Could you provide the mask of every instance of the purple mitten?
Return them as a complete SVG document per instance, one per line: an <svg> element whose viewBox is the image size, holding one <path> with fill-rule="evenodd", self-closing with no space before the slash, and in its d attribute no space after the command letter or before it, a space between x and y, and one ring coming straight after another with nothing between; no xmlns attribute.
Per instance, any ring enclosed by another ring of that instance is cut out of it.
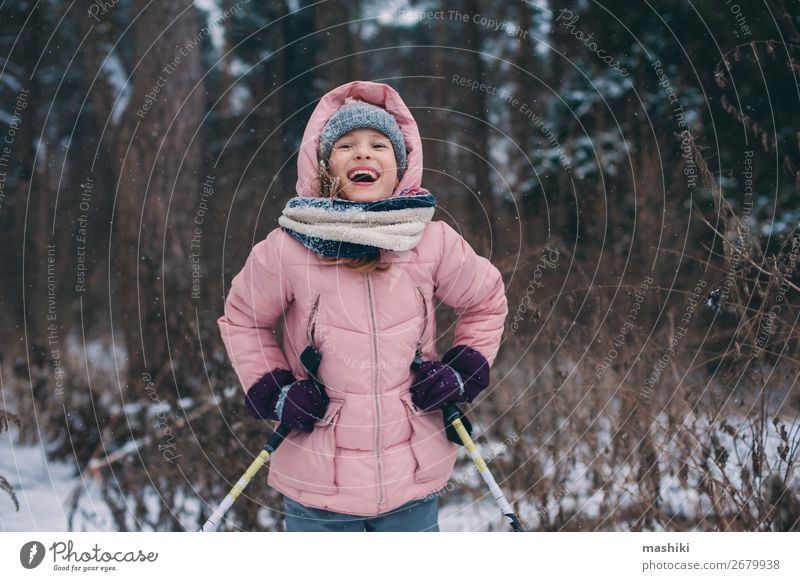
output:
<svg viewBox="0 0 800 581"><path fill-rule="evenodd" d="M296 380L291 371L277 369L266 374L250 388L245 396L245 405L251 416L257 419L280 421L291 427L311 433L315 423L326 412L329 401L327 395L311 380Z"/></svg>
<svg viewBox="0 0 800 581"><path fill-rule="evenodd" d="M412 395L412 401L416 407L424 410L437 408L450 401L456 401L460 391L458 380L452 368L438 361L424 361L420 366L416 374L415 381L410 388Z"/></svg>
<svg viewBox="0 0 800 581"><path fill-rule="evenodd" d="M442 362L448 365L456 371L463 382L464 389L462 401L472 402L490 383L490 367L488 361L480 352L465 345L457 345L446 352L442 358Z"/></svg>
<svg viewBox="0 0 800 581"><path fill-rule="evenodd" d="M294 382L295 378L290 371L281 369L276 369L266 374L249 388L245 396L245 406L252 417L256 419L271 420L278 420L274 413L276 403L281 391L281 388Z"/></svg>
<svg viewBox="0 0 800 581"><path fill-rule="evenodd" d="M420 366L411 389L413 403L419 408L427 410L440 407L446 403L471 402L489 383L489 366L487 361L479 352L465 345L460 345L452 348L444 355L441 362L433 361L425 361Z"/></svg>
<svg viewBox="0 0 800 581"><path fill-rule="evenodd" d="M283 388L276 403L275 414L282 424L308 432L313 431L315 423L325 415L329 402L329 397L313 380L305 379L297 381Z"/></svg>

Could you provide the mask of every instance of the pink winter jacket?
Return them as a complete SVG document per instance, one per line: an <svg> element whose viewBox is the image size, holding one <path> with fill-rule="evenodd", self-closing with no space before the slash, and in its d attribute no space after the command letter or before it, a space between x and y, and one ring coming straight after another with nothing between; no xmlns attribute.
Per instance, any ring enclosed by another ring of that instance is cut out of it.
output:
<svg viewBox="0 0 800 581"><path fill-rule="evenodd" d="M420 338L424 359L437 360L434 298L453 308L458 316L453 345L464 344L480 351L492 365L498 351L508 309L501 274L487 259L479 256L455 230L443 222L431 220L414 250L387 253L393 265L387 272L362 273L320 261L318 256L277 227L253 248L242 270L234 278L218 325L233 366L245 391L267 372L277 368L290 369L297 379L308 377L298 358L312 337L323 358L318 372L331 400L326 412L310 434L294 429L271 457L267 484L305 506L349 514L371 516L383 513L444 487L451 476L458 447L445 437L441 410L421 411L413 405L409 389L413 376L410 366ZM298 161L298 196L316 196L315 183L317 138L329 118L349 95L382 106L395 115L406 140L409 166L395 192L421 185L422 149L416 122L396 91L384 84L357 81L339 87L326 94L315 109L305 131ZM282 350L272 331L282 319L284 323Z"/></svg>

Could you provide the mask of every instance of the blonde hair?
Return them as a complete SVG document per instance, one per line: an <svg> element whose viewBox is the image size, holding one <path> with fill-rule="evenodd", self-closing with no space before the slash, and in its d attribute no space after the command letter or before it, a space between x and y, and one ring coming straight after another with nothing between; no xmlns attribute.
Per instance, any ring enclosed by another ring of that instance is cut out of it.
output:
<svg viewBox="0 0 800 581"><path fill-rule="evenodd" d="M391 267L391 262L381 262L385 254L382 250L375 254L358 257L319 257L324 262L330 264L338 264L355 271L361 272L388 271ZM320 195L323 197L334 198L341 197L342 188L340 178L331 175L327 164L324 160L320 160L318 168L318 179L320 183Z"/></svg>

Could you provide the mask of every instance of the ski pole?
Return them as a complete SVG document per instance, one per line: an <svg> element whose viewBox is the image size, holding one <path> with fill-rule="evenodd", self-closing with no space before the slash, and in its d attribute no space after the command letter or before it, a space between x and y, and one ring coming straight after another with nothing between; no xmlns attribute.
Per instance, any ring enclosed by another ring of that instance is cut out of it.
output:
<svg viewBox="0 0 800 581"><path fill-rule="evenodd" d="M277 430L270 438L254 461L250 465L243 475L233 487L202 527L201 532L214 532L217 528L218 524L255 475L264 465L270 456L290 432L292 428L284 424L280 424Z"/></svg>
<svg viewBox="0 0 800 581"><path fill-rule="evenodd" d="M510 504L496 482L487 465L462 421L466 416L455 403L444 403L442 408L445 424L453 426L477 468L480 474L490 490L494 499L500 508L503 515L508 521L513 531L518 532L525 532L523 527ZM423 361L419 349L410 367L415 373L419 368Z"/></svg>
<svg viewBox="0 0 800 581"><path fill-rule="evenodd" d="M269 439L259 454L232 488L217 508L204 524L200 532L212 532L216 530L218 524L258 471L264 466L266 462L291 431L291 427L281 423L275 432ZM324 396L325 392L324 385L318 380L317 373L321 359L321 354L310 344L303 352L299 358L309 374L309 378L315 381Z"/></svg>

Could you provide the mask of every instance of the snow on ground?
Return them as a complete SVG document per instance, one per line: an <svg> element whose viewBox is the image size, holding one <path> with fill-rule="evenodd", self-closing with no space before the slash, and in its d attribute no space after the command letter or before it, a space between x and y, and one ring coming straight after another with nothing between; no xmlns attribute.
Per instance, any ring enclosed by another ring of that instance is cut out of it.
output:
<svg viewBox="0 0 800 581"><path fill-rule="evenodd" d="M110 513L100 498L101 494L94 482L89 480L82 482L73 465L68 462L47 461L42 447L38 445L18 445L9 433L2 433L0 437L0 475L5 476L14 489L20 505L19 511L15 512L13 503L9 496L0 491L0 531L42 531L55 532L68 531L68 516L73 492L81 485L85 488L79 503L74 524L75 530L86 531L115 531ZM488 496L476 502L453 502L458 495L457 491L452 491L453 499L444 499L439 519L441 531L472 531L505 530L506 524L492 498ZM187 523L187 529L191 529L190 523L196 522L196 515L200 508L200 500L186 504L180 515L182 522ZM263 507L259 513L258 522L264 527L274 527L279 516ZM154 495L152 511L158 510L158 501ZM130 521L131 530L137 530L136 523Z"/></svg>
<svg viewBox="0 0 800 581"><path fill-rule="evenodd" d="M75 476L75 466L67 462L55 462L46 460L43 448L39 445L18 445L7 432L0 435L0 475L4 476L12 486L20 504L19 511L15 511L14 503L7 494L0 492L0 531L68 531L67 517L69 512L70 498L75 488L80 482L80 478ZM113 530L108 519L104 525L101 519L94 527L89 520L84 530L93 531ZM95 508L100 512L107 512L101 503L92 503L90 494L88 504L83 510ZM93 483L84 483L90 491L93 487Z"/></svg>
<svg viewBox="0 0 800 581"><path fill-rule="evenodd" d="M509 526L491 496L484 496L480 501L447 502L440 506L439 515L439 527L442 532L460 532L505 531L509 530Z"/></svg>
<svg viewBox="0 0 800 581"><path fill-rule="evenodd" d="M83 481L71 463L47 461L41 445L17 445L8 432L0 435L0 472L13 487L20 504L20 510L15 513L13 501L0 491L0 531L67 531L71 498L76 489L82 492L73 524L74 531L113 531L115 527L97 484L92 480ZM592 450L580 443L574 448L575 460L566 479L566 485L542 507L526 500L527 490L509 491L500 483L510 502L520 499L519 516L529 529L538 529L542 515L556 516L560 506L567 511L577 511L582 518L595 519L599 517L604 494L609 494L608 505L619 511L638 502L631 465L601 466L602 472L613 484L606 492L596 490L591 480ZM442 531L506 531L508 526L473 466L461 459L440 498L439 524ZM682 452L671 438L668 430L660 432L661 496L665 512L681 519L695 519L711 511L708 499L697 491L698 474L689 473L688 485L668 473ZM705 434L716 432L722 445L730 452L726 473L735 486L741 486L740 467L751 462L747 439L729 437L701 422L693 428ZM201 500L176 498L181 508L178 517L187 530L194 530ZM492 470L493 460L507 454L508 443L482 437L478 447ZM766 465L773 468L781 466L775 450L780 439L774 426L769 422L765 441ZM274 527L280 517L262 506L258 518L261 525ZM736 434L747 436L749 421L745 418L728 418L729 425L736 426ZM539 457L540 465L553 470L553 459L534 447L530 453ZM164 507L154 493L147 503L152 515ZM598 440L604 443L610 440L610 424L602 424ZM789 480L790 487L796 489L800 484L796 469ZM131 515L127 524L130 530L141 530L142 524L134 521ZM476 501L465 492L466 488L484 495ZM723 478L718 468L714 467L715 477Z"/></svg>
<svg viewBox="0 0 800 581"><path fill-rule="evenodd" d="M70 462L47 461L42 447L38 445L18 445L7 432L0 436L0 475L4 476L12 486L20 504L19 511L15 511L14 503L9 496L0 491L0 531L41 531L54 532L69 531L68 517L74 492L80 490L81 494L73 522L73 531L111 532L116 530L110 511L102 500L102 494L97 483L91 479L82 479ZM187 530L194 530L200 508L200 499L183 499L178 496L177 501L183 506L177 515ZM155 515L164 506L153 492L147 499L149 513ZM259 522L264 526L274 525L275 519L268 514L269 510L262 509L259 513ZM128 512L127 524L129 530L140 530L144 527Z"/></svg>

